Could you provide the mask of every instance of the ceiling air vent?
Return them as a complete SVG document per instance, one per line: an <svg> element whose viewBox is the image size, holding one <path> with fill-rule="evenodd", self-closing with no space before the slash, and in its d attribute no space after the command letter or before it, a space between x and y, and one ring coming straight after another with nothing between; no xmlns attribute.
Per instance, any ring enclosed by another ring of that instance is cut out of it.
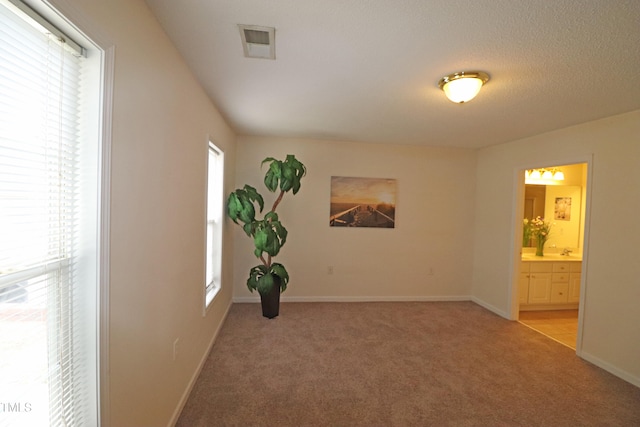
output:
<svg viewBox="0 0 640 427"><path fill-rule="evenodd" d="M239 25L245 57L252 58L275 59L275 29L276 28L244 25Z"/></svg>

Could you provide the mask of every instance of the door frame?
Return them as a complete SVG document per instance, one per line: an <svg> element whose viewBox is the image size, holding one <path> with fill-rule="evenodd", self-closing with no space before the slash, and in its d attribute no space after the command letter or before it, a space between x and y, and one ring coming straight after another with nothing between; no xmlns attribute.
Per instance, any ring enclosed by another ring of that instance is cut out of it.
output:
<svg viewBox="0 0 640 427"><path fill-rule="evenodd" d="M586 299L588 271L589 241L591 202L591 193L593 186L593 154L562 158L558 157L550 158L546 161L533 164L520 165L514 169L514 186L512 212L512 255L510 272L511 280L508 299L509 305L508 311L511 320L519 320L519 267L521 260L522 235L521 231L524 208L525 170L546 167L554 165L587 164L586 171L587 175L586 184L583 222L584 235L582 251L582 263L578 320L578 328L576 340L576 353L579 357L582 351L583 323L588 314L585 303Z"/></svg>

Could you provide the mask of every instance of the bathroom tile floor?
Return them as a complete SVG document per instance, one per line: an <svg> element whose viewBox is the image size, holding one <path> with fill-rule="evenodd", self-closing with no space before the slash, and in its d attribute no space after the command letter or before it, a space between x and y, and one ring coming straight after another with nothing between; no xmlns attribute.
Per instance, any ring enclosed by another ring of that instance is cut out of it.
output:
<svg viewBox="0 0 640 427"><path fill-rule="evenodd" d="M553 311L521 311L519 314L519 321L529 327L575 350L578 325L578 310L555 310Z"/></svg>

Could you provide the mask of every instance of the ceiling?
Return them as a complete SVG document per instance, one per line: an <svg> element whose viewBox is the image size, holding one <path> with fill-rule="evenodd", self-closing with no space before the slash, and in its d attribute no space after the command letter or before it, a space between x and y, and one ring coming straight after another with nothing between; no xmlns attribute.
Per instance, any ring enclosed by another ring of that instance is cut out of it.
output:
<svg viewBox="0 0 640 427"><path fill-rule="evenodd" d="M216 106L238 134L452 147L477 148L502 143L601 118L640 109L640 0L478 0L467 2L429 0L145 0ZM492 77L475 99L465 104L453 104L436 85L441 77L453 72L483 70ZM276 60L244 57L238 24L275 27Z"/></svg>

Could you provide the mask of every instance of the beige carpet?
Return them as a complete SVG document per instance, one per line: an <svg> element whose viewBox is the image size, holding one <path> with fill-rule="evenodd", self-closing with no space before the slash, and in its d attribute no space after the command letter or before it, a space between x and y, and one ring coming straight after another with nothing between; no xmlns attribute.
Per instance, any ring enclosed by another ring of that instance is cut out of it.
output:
<svg viewBox="0 0 640 427"><path fill-rule="evenodd" d="M640 426L640 389L578 358L572 350L516 322L507 321L471 302L441 302L433 303L283 303L278 318L271 320L262 318L258 304L237 304L233 306L177 424L184 427L220 426Z"/></svg>

